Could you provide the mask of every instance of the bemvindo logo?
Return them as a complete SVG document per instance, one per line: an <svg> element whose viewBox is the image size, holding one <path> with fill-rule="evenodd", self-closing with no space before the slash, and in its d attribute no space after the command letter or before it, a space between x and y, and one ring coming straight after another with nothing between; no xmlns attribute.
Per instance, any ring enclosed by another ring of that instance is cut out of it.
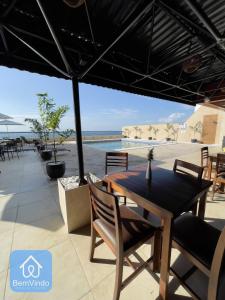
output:
<svg viewBox="0 0 225 300"><path fill-rule="evenodd" d="M52 287L52 256L50 252L46 250L16 250L11 253L10 260L10 285L12 290L16 292L48 292Z"/></svg>

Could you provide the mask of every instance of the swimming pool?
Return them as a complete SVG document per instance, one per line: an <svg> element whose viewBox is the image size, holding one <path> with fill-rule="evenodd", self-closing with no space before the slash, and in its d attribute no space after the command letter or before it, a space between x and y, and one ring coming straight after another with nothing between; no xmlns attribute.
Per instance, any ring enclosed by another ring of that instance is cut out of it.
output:
<svg viewBox="0 0 225 300"><path fill-rule="evenodd" d="M90 142L92 141L85 142L83 143L93 148L106 151L110 151L127 149L136 148L143 148L155 146L166 142L158 141L145 141L141 142L137 141L138 142L132 141L119 140L115 140L113 141L102 141Z"/></svg>

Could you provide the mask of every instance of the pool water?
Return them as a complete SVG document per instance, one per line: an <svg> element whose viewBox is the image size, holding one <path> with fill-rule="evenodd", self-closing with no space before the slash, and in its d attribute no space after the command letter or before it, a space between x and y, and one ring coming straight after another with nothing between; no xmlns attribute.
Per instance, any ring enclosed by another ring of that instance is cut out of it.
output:
<svg viewBox="0 0 225 300"><path fill-rule="evenodd" d="M84 144L85 144L96 149L104 150L106 151L119 150L131 148L140 148L149 147L161 144L162 142L157 141L141 142L127 141L121 140L117 140L119 141L110 141L88 142L84 142Z"/></svg>

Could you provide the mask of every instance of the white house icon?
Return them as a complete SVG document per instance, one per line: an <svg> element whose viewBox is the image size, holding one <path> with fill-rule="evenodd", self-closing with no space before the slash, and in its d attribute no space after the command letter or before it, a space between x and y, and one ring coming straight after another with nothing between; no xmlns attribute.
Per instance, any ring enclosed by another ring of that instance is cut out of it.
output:
<svg viewBox="0 0 225 300"><path fill-rule="evenodd" d="M25 278L29 278L31 277L35 278L39 278L40 274L40 271L43 267L31 254L20 266L19 268L22 269L24 279Z"/></svg>

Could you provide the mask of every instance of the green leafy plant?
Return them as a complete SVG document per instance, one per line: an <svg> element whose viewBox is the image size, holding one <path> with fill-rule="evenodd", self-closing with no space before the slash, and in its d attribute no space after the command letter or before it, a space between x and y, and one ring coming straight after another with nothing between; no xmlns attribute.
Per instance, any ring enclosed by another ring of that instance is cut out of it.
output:
<svg viewBox="0 0 225 300"><path fill-rule="evenodd" d="M39 138L42 141L43 140L45 135L44 136L44 131L45 131L43 126L37 119L27 118L23 121L27 122L31 125L30 128L33 133L38 134Z"/></svg>
<svg viewBox="0 0 225 300"><path fill-rule="evenodd" d="M59 136L59 144L61 144L67 140L71 135L75 133L75 130L71 129L67 129L67 130L59 132L58 130L57 133Z"/></svg>
<svg viewBox="0 0 225 300"><path fill-rule="evenodd" d="M53 99L48 98L48 94L38 94L39 98L39 109L41 118L49 131L52 132L54 141L53 147L54 159L55 163L57 162L56 153L55 135L57 130L59 127L61 121L65 114L69 109L70 108L66 105L61 106L57 107Z"/></svg>

